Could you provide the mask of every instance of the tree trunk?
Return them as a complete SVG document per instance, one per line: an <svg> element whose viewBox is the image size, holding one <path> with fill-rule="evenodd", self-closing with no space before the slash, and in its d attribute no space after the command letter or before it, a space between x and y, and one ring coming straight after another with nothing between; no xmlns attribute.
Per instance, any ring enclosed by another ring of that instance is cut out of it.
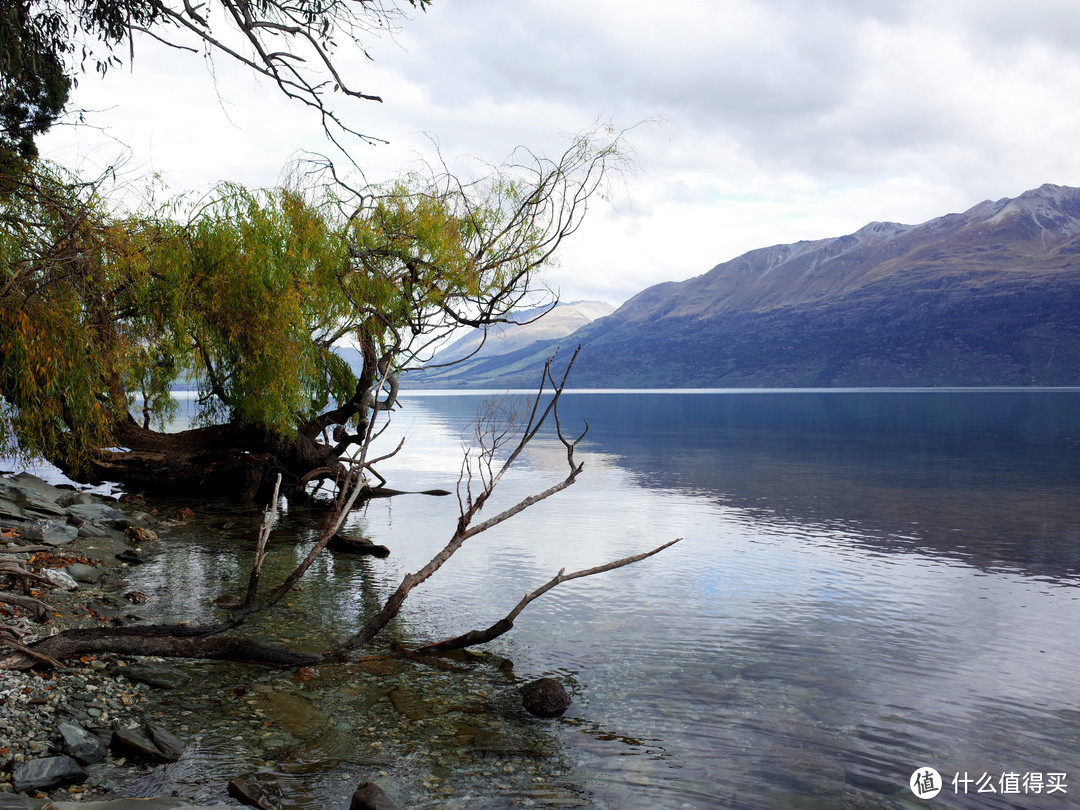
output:
<svg viewBox="0 0 1080 810"><path fill-rule="evenodd" d="M135 491L206 497L210 495L233 501L264 501L269 498L277 474L282 473L282 493L290 497L302 484L306 475L315 470L342 471L333 447L320 444L303 435L298 435L289 443L276 440L265 431L255 427L232 424L210 426L173 433L164 433L142 428L129 419L117 427L115 438L118 449L102 450L85 470L64 469L65 474L80 482L113 481Z"/></svg>

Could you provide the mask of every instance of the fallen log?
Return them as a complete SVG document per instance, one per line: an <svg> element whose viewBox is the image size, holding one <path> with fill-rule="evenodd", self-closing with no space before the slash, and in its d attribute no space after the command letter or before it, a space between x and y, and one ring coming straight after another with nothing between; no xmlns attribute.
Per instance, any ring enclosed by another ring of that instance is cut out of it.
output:
<svg viewBox="0 0 1080 810"><path fill-rule="evenodd" d="M26 669L41 663L40 655L58 660L82 653L101 653L225 660L279 667L303 666L319 662L324 658L316 654L265 646L243 639L213 635L228 626L209 627L147 626L120 628L92 628L68 630L27 645L27 652L18 650L0 659L0 669Z"/></svg>

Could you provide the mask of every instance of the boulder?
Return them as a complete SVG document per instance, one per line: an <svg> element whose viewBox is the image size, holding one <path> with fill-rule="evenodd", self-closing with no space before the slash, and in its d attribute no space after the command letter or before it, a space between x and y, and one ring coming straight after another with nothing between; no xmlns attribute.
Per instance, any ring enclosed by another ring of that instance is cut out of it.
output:
<svg viewBox="0 0 1080 810"><path fill-rule="evenodd" d="M12 781L15 792L28 792L42 790L49 790L60 787L80 783L89 776L76 760L69 756L63 755L30 760L19 764L14 769Z"/></svg>
<svg viewBox="0 0 1080 810"><path fill-rule="evenodd" d="M107 754L107 748L103 741L95 735L78 726L66 723L58 724L57 730L60 736L62 749L69 755L85 765L92 764L102 761Z"/></svg>
<svg viewBox="0 0 1080 810"><path fill-rule="evenodd" d="M358 786L352 797L349 810L399 810L398 805L394 803L384 791L372 782L364 782Z"/></svg>
<svg viewBox="0 0 1080 810"><path fill-rule="evenodd" d="M524 708L532 714L541 717L553 717L561 715L571 705L572 701L562 684L552 678L544 677L525 684L519 690Z"/></svg>

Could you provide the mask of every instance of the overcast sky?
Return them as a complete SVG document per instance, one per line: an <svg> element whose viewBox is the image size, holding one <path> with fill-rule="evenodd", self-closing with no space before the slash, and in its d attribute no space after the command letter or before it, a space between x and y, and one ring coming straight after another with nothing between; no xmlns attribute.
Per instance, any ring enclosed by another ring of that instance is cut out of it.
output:
<svg viewBox="0 0 1080 810"><path fill-rule="evenodd" d="M565 136L606 121L621 129L648 120L629 135L638 165L594 211L546 277L564 300L601 299L616 305L653 283L689 278L755 247L847 234L876 219L915 223L1049 183L1080 186L1080 3L1064 0L675 0L664 3L605 0L435 0L430 10L403 22L397 36L367 42L372 61L341 53L359 89L384 97L383 104L357 101L340 111L357 129L390 141L388 146L355 146L354 155L370 181L386 179L432 151L433 137L446 157L501 161L519 144L554 156L565 144ZM202 58L138 40L133 69L83 77L74 98L106 132L84 127L59 127L42 142L43 155L92 171L128 153L125 170L132 179L156 170L176 189L205 188L222 179L271 186L297 151L329 149L312 112L282 98L270 84L219 58L212 75Z"/></svg>

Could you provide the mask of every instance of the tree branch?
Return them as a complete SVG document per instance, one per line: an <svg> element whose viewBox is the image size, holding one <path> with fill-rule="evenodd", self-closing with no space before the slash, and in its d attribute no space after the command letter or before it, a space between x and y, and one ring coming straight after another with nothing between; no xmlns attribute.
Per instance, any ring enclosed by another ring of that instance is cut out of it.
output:
<svg viewBox="0 0 1080 810"><path fill-rule="evenodd" d="M504 634L512 628L517 617L528 604L563 582L602 573L632 564L648 558L670 547L683 538L678 538L649 551L591 568L565 574L565 569L560 570L558 574L541 587L525 595L505 617L484 630L474 630L447 640L423 646L412 651L415 655L434 654L467 647L488 642Z"/></svg>

